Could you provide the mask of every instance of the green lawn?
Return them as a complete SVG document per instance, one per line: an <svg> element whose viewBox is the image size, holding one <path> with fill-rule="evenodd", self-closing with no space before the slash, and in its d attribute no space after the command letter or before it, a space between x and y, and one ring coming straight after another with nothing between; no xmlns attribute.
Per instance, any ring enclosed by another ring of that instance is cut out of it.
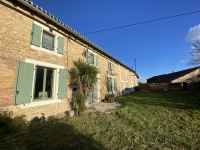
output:
<svg viewBox="0 0 200 150"><path fill-rule="evenodd" d="M113 112L109 113L94 113L88 114L82 117L76 117L72 118L66 117L54 122L48 126L41 126L52 122L33 123L25 129L26 131L37 127L43 127L19 136L8 139L5 138L15 134L13 133L0 132L0 140L0 149L9 149L30 150L34 149L43 150L69 150L73 149L78 150L78 149L82 150L87 149L91 150L102 149L117 149L121 150L126 149L128 150L133 149L167 149L183 150L186 149L200 149L200 93L174 92L165 93L143 92L136 92L122 97L118 100L124 105Z"/></svg>

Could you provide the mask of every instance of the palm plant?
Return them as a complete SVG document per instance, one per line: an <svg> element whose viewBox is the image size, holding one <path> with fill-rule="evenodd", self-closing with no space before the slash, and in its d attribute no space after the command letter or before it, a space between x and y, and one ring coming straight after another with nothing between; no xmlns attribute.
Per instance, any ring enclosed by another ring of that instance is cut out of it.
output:
<svg viewBox="0 0 200 150"><path fill-rule="evenodd" d="M74 67L72 67L69 71L70 78L69 85L72 89L72 86L76 85L77 87L78 92L84 93L82 94L87 98L92 88L96 83L98 79L97 76L99 73L99 71L97 67L93 66L86 62L80 59L76 60L74 60L73 63Z"/></svg>
<svg viewBox="0 0 200 150"><path fill-rule="evenodd" d="M72 100L75 102L75 106L78 110L83 111L87 108L86 107L84 101L84 100L88 97L84 96L84 94L80 92L76 92L78 93L73 94Z"/></svg>

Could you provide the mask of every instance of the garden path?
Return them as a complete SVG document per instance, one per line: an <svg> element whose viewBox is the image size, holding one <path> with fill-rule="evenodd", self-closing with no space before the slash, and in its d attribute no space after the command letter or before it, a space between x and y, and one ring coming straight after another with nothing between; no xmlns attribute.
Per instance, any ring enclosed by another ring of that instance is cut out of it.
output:
<svg viewBox="0 0 200 150"><path fill-rule="evenodd" d="M87 111L90 112L109 112L114 109L117 109L115 108L120 106L122 105L118 102L109 103L101 102L99 103L92 103L88 105L88 107Z"/></svg>

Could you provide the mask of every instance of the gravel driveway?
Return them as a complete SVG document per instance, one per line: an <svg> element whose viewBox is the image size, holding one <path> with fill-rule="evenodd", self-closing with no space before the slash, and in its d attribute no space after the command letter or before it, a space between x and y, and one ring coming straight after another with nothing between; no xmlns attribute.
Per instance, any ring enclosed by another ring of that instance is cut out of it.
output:
<svg viewBox="0 0 200 150"><path fill-rule="evenodd" d="M90 112L109 112L111 110L116 108L117 107L122 105L118 102L109 103L101 102L99 103L95 103L89 104L87 111Z"/></svg>

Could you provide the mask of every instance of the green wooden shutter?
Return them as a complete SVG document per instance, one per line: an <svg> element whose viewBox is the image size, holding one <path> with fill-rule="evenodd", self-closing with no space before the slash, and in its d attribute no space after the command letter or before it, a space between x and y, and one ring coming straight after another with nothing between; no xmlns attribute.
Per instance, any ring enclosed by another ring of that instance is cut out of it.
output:
<svg viewBox="0 0 200 150"><path fill-rule="evenodd" d="M62 54L64 53L64 38L59 36L58 35L58 40L57 49L57 53Z"/></svg>
<svg viewBox="0 0 200 150"><path fill-rule="evenodd" d="M34 65L29 63L21 62L18 64L18 68L16 76L16 81L14 97L14 103L16 104L20 104L31 103L32 91L33 75L34 69Z"/></svg>
<svg viewBox="0 0 200 150"><path fill-rule="evenodd" d="M30 43L33 45L40 47L41 36L42 32L42 28L39 26L35 24L32 24L32 28L31 37Z"/></svg>
<svg viewBox="0 0 200 150"><path fill-rule="evenodd" d="M107 87L109 93L111 90L111 78L109 77L107 77Z"/></svg>
<svg viewBox="0 0 200 150"><path fill-rule="evenodd" d="M94 102L98 102L98 88L97 83L92 87L94 88L93 91L93 98Z"/></svg>
<svg viewBox="0 0 200 150"><path fill-rule="evenodd" d="M112 71L114 71L114 63L112 63Z"/></svg>
<svg viewBox="0 0 200 150"><path fill-rule="evenodd" d="M113 87L112 86L112 80L113 80L110 76L110 84L109 82L110 87L110 91L112 91Z"/></svg>
<svg viewBox="0 0 200 150"><path fill-rule="evenodd" d="M59 78L58 93L58 97L59 99L66 98L67 97L67 93L68 81L68 71L65 69L59 69Z"/></svg>
<svg viewBox="0 0 200 150"><path fill-rule="evenodd" d="M110 77L110 81L111 91L115 90L114 89L113 84L113 78Z"/></svg>
<svg viewBox="0 0 200 150"><path fill-rule="evenodd" d="M90 53L91 52L87 51L87 62L90 63Z"/></svg>
<svg viewBox="0 0 200 150"><path fill-rule="evenodd" d="M98 66L98 55L96 55L96 66Z"/></svg>
<svg viewBox="0 0 200 150"><path fill-rule="evenodd" d="M110 72L110 62L108 60L108 69Z"/></svg>
<svg viewBox="0 0 200 150"><path fill-rule="evenodd" d="M117 91L117 81L115 77L114 80L114 90Z"/></svg>
<svg viewBox="0 0 200 150"><path fill-rule="evenodd" d="M94 62L94 55L90 53L90 64L93 64Z"/></svg>

